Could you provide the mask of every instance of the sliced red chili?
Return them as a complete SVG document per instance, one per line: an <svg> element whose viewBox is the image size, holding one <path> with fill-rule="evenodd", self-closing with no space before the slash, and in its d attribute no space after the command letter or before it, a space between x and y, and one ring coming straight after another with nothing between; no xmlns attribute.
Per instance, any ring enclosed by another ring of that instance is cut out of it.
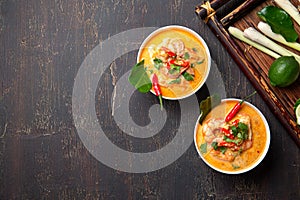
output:
<svg viewBox="0 0 300 200"><path fill-rule="evenodd" d="M233 147L236 145L234 143L222 141L223 142L218 143L218 146L222 147L220 146L225 147Z"/></svg>
<svg viewBox="0 0 300 200"><path fill-rule="evenodd" d="M176 57L176 54L173 52L169 50L167 50L166 53L167 53L169 57Z"/></svg>
<svg viewBox="0 0 300 200"><path fill-rule="evenodd" d="M186 68L190 66L190 62L188 61L182 60L182 62L180 66L185 67Z"/></svg>
<svg viewBox="0 0 300 200"><path fill-rule="evenodd" d="M166 65L167 69L170 70L171 69L170 62L167 62Z"/></svg>
<svg viewBox="0 0 300 200"><path fill-rule="evenodd" d="M225 136L231 139L234 139L234 135L227 129L223 128L221 129L222 133L224 133Z"/></svg>
<svg viewBox="0 0 300 200"><path fill-rule="evenodd" d="M232 125L237 127L239 122L239 119L237 119L233 121L232 124Z"/></svg>
<svg viewBox="0 0 300 200"><path fill-rule="evenodd" d="M189 61L181 60L170 60L170 64L173 64L186 68L190 66L190 62Z"/></svg>

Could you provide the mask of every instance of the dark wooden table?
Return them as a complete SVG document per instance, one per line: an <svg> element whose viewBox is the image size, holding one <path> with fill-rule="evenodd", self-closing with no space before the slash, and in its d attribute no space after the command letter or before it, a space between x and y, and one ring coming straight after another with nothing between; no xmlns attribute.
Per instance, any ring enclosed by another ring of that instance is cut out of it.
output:
<svg viewBox="0 0 300 200"><path fill-rule="evenodd" d="M194 9L201 1L193 0L188 1L176 0L167 1L155 0L134 0L130 1L100 0L49 1L43 0L0 0L0 39L1 43L0 86L0 199L300 199L300 150L258 94L252 101L268 119L271 131L271 144L267 156L259 166L250 172L239 175L225 175L211 169L199 158L193 143L176 159L165 166L153 171L135 173L115 169L105 164L87 148L80 135L76 123L85 123L85 118L74 118L74 111L80 109L84 112L88 103L83 101L80 108L74 107L74 84L77 80L89 92L91 86L88 79L78 80L78 75L84 63L94 50L112 38L118 40L116 34L133 32L137 35L151 27L159 27L172 24L182 25L197 31L207 43L210 49L215 71L210 76L218 82L213 88L225 88L224 97L243 97L253 91L253 87L206 25L195 16ZM136 63L137 48L123 54L117 49L109 48L108 53L117 53L121 55L109 64L96 85L95 95L92 100L98 121L103 131L114 144L125 151L147 153L166 146L175 136L181 121L180 103L176 101L164 101L168 124L155 136L143 139L129 136L121 130L115 122L112 114L119 101L115 102L114 95L122 96L113 90L118 80ZM133 92L130 99L128 109L133 121L139 126L146 126L149 122L148 112L151 106L157 103L155 95ZM197 92L196 97L200 101L212 92L206 85ZM107 151L105 159L111 157L117 163L125 158ZM100 142L95 139L88 142L95 146ZM138 46L140 41L124 45ZM186 123L194 125L194 117ZM193 134L188 132L187 136L190 140Z"/></svg>

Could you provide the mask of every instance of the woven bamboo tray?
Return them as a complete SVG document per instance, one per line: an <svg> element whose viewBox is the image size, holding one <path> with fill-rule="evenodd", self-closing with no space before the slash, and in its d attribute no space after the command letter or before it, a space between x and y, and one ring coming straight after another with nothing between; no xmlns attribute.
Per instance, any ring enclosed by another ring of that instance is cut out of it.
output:
<svg viewBox="0 0 300 200"><path fill-rule="evenodd" d="M207 24L220 41L255 88L267 104L283 125L299 147L300 147L300 129L296 122L296 117L293 108L295 102L300 96L300 83L299 79L293 84L285 88L278 88L270 85L268 77L268 70L274 59L268 55L242 42L230 36L228 32L228 27L233 26L243 30L251 26L257 28L257 25L260 20L256 13L267 5L277 5L271 0L264 1L260 0L234 1L235 0L214 0L205 2L196 6L195 11L199 18ZM300 4L299 0L293 0L291 1L297 8ZM296 30L300 35L300 27L295 23L294 23ZM295 53L300 54L299 52L293 50Z"/></svg>

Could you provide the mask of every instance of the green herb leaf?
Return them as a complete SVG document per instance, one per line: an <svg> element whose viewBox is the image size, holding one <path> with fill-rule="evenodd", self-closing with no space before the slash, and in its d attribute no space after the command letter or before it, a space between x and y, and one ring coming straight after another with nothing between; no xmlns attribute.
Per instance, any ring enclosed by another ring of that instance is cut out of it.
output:
<svg viewBox="0 0 300 200"><path fill-rule="evenodd" d="M211 146L215 149L213 150L217 150L218 148L218 143L216 142L212 142Z"/></svg>
<svg viewBox="0 0 300 200"><path fill-rule="evenodd" d="M233 135L236 136L237 136L238 132L237 127L235 126L231 126L230 128L231 130Z"/></svg>
<svg viewBox="0 0 300 200"><path fill-rule="evenodd" d="M248 139L248 126L245 124L241 122L239 122L238 125L238 131L241 135L241 137L240 135L241 139L246 140L244 139Z"/></svg>
<svg viewBox="0 0 300 200"><path fill-rule="evenodd" d="M186 60L190 58L190 56L188 52L185 52L184 57L182 57Z"/></svg>
<svg viewBox="0 0 300 200"><path fill-rule="evenodd" d="M262 19L262 20L266 22L270 25L273 32L280 34L284 37L287 42L296 42L298 35L294 28L292 19L291 18L287 12L286 12L282 9L278 7L269 5L265 7L256 14Z"/></svg>
<svg viewBox="0 0 300 200"><path fill-rule="evenodd" d="M184 78L188 81L193 81L194 79L194 77L190 74L187 72L185 72L182 74Z"/></svg>
<svg viewBox="0 0 300 200"><path fill-rule="evenodd" d="M152 87L152 83L146 72L145 68L144 67L144 60L142 60L134 66L133 67L130 74L128 79L129 81L139 92L144 93L148 92L150 91Z"/></svg>
<svg viewBox="0 0 300 200"><path fill-rule="evenodd" d="M199 120L199 122L201 125L203 121L209 112L215 107L221 103L221 99L219 95L215 94L214 95L207 97L205 100L201 101L200 106L200 108L201 116Z"/></svg>
<svg viewBox="0 0 300 200"><path fill-rule="evenodd" d="M173 65L169 66L172 68L168 71L170 74L178 74L179 76L180 70L180 66Z"/></svg>
<svg viewBox="0 0 300 200"><path fill-rule="evenodd" d="M156 58L152 61L154 62L154 67L159 70L163 65L163 61L160 59Z"/></svg>
<svg viewBox="0 0 300 200"><path fill-rule="evenodd" d="M181 79L179 78L176 79L171 81L170 80L169 84L180 84L181 83Z"/></svg>
<svg viewBox="0 0 300 200"><path fill-rule="evenodd" d="M233 169L239 169L240 167L240 166L232 164Z"/></svg>
<svg viewBox="0 0 300 200"><path fill-rule="evenodd" d="M219 147L219 150L222 154L226 154L225 153L227 149L226 147L222 146L223 147Z"/></svg>
<svg viewBox="0 0 300 200"><path fill-rule="evenodd" d="M170 67L172 69L180 70L181 66L173 64L171 64Z"/></svg>
<svg viewBox="0 0 300 200"><path fill-rule="evenodd" d="M204 62L204 58L203 60L197 62L197 64L202 64Z"/></svg>
<svg viewBox="0 0 300 200"><path fill-rule="evenodd" d="M230 128L232 132L233 135L239 139L235 140L231 140L231 141L230 140L229 138L225 140L227 142L233 142L237 144L243 141L244 140L248 139L248 133L249 129L247 125L241 122L239 122L236 128L236 126L231 126Z"/></svg>
<svg viewBox="0 0 300 200"><path fill-rule="evenodd" d="M225 137L224 141L229 142L235 143L237 145L241 144L241 143L243 140L239 138L240 139L231 139L227 137Z"/></svg>
<svg viewBox="0 0 300 200"><path fill-rule="evenodd" d="M224 154L226 151L227 149L228 148L223 146L219 147L217 142L212 142L211 145L212 146L214 150L219 151Z"/></svg>
<svg viewBox="0 0 300 200"><path fill-rule="evenodd" d="M207 143L204 143L200 145L200 152L203 154L207 153Z"/></svg>

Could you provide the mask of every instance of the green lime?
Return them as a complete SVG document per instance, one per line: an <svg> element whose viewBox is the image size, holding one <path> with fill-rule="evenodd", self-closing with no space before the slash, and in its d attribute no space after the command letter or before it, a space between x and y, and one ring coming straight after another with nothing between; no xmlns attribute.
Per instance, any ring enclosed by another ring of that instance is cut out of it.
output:
<svg viewBox="0 0 300 200"><path fill-rule="evenodd" d="M298 106L299 104L300 106L300 98L295 102L294 107L294 111L296 111L296 109Z"/></svg>
<svg viewBox="0 0 300 200"><path fill-rule="evenodd" d="M298 105L295 111L297 122L298 125L300 125L300 105Z"/></svg>
<svg viewBox="0 0 300 200"><path fill-rule="evenodd" d="M285 87L290 85L297 80L298 76L299 76L300 70L299 64L293 56L282 56L278 58L271 64L268 74L270 81L271 85L281 87Z"/></svg>

